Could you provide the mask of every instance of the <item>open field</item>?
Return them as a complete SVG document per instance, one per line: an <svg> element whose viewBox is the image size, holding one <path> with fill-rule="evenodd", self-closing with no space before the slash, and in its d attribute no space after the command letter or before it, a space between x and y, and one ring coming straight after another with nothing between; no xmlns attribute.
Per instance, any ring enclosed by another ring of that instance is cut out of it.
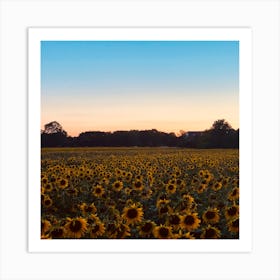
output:
<svg viewBox="0 0 280 280"><path fill-rule="evenodd" d="M224 149L210 150L196 150L173 148L46 148L41 151L41 238L108 238L112 239L121 238L145 238L226 239L234 239L239 238L239 150Z"/></svg>

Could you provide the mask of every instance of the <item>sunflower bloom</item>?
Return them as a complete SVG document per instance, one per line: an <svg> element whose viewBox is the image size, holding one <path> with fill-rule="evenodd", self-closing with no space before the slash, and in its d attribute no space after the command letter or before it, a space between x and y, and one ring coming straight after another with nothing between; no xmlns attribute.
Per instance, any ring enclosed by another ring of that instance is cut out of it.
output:
<svg viewBox="0 0 280 280"><path fill-rule="evenodd" d="M235 233L238 233L239 231L239 218L229 221L228 225L227 223L228 229L228 231Z"/></svg>
<svg viewBox="0 0 280 280"><path fill-rule="evenodd" d="M64 178L61 178L58 182L58 186L60 189L64 189L68 187L68 180Z"/></svg>
<svg viewBox="0 0 280 280"><path fill-rule="evenodd" d="M168 216L168 225L170 225L174 230L178 230L180 228L181 220L181 216L178 214L172 214Z"/></svg>
<svg viewBox="0 0 280 280"><path fill-rule="evenodd" d="M186 215L182 216L180 226L181 224L181 228L187 230L187 231L191 231L197 229L200 225L201 220L197 217L199 215L196 213L187 213Z"/></svg>
<svg viewBox="0 0 280 280"><path fill-rule="evenodd" d="M122 190L123 186L123 182L122 182L118 180L119 181L115 181L112 186L114 190L118 192Z"/></svg>
<svg viewBox="0 0 280 280"><path fill-rule="evenodd" d="M167 184L166 188L166 192L169 194L174 194L176 191L176 185L171 183L169 184Z"/></svg>
<svg viewBox="0 0 280 280"><path fill-rule="evenodd" d="M95 197L99 198L102 197L105 192L104 188L102 186L98 185L94 187L92 193Z"/></svg>
<svg viewBox="0 0 280 280"><path fill-rule="evenodd" d="M133 204L129 206L124 208L123 210L123 214L122 216L125 220L127 224L135 224L141 222L143 217L143 211L142 207L139 207L135 204Z"/></svg>
<svg viewBox="0 0 280 280"><path fill-rule="evenodd" d="M171 226L161 225L155 227L153 232L155 237L159 239L169 239L173 237L172 228Z"/></svg>
<svg viewBox="0 0 280 280"><path fill-rule="evenodd" d="M63 227L55 227L57 228L53 228L47 236L48 236L48 239L60 239L65 238L65 231Z"/></svg>
<svg viewBox="0 0 280 280"><path fill-rule="evenodd" d="M220 230L215 227L209 225L205 228L204 229L201 235L201 238L204 239L216 239L220 238L221 235Z"/></svg>
<svg viewBox="0 0 280 280"><path fill-rule="evenodd" d="M51 229L51 225L50 221L49 221L45 219L43 221L42 219L41 226L41 233L42 235L49 231L50 227Z"/></svg>
<svg viewBox="0 0 280 280"><path fill-rule="evenodd" d="M231 206L226 208L225 211L225 216L227 220L231 220L236 218L239 217L239 206L237 205L233 205Z"/></svg>
<svg viewBox="0 0 280 280"><path fill-rule="evenodd" d="M140 236L146 238L151 237L151 236L153 233L153 231L156 225L155 222L148 220L143 223L138 227L139 233Z"/></svg>
<svg viewBox="0 0 280 280"><path fill-rule="evenodd" d="M137 180L135 181L134 181L133 185L133 189L137 191L142 191L144 187L144 186L141 180Z"/></svg>
<svg viewBox="0 0 280 280"><path fill-rule="evenodd" d="M65 226L67 237L72 238L80 239L85 233L87 229L87 220L81 217L77 217L79 218L69 219Z"/></svg>
<svg viewBox="0 0 280 280"><path fill-rule="evenodd" d="M97 223L90 227L89 231L91 239L92 238L96 238L103 235L105 232L105 228L104 223L100 222Z"/></svg>
<svg viewBox="0 0 280 280"><path fill-rule="evenodd" d="M94 204L95 203L91 203L90 205L85 204L87 203L82 203L80 206L80 208L83 214L84 215L86 216L87 215L96 213L97 210Z"/></svg>
<svg viewBox="0 0 280 280"><path fill-rule="evenodd" d="M239 199L239 189L240 188L236 187L229 193L228 198L230 201L235 201Z"/></svg>
<svg viewBox="0 0 280 280"><path fill-rule="evenodd" d="M212 208L214 209L209 209L203 213L202 217L204 222L206 223L213 224L218 223L220 219L219 212L220 211L216 208Z"/></svg>

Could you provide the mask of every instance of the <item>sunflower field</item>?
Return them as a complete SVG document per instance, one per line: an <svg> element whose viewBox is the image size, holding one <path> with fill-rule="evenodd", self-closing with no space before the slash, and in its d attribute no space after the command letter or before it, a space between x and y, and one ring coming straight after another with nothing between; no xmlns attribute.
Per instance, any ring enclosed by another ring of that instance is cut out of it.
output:
<svg viewBox="0 0 280 280"><path fill-rule="evenodd" d="M204 150L172 148L136 148L42 148L41 153L41 239L89 239L93 238L106 239L119 239L123 238L140 239L239 239L239 149L230 149Z"/></svg>

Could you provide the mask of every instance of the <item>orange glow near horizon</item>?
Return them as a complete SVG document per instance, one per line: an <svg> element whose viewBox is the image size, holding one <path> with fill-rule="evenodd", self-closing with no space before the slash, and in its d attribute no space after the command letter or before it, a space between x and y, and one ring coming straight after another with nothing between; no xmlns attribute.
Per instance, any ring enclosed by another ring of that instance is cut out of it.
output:
<svg viewBox="0 0 280 280"><path fill-rule="evenodd" d="M139 100L132 105L129 101L117 100L114 102L107 102L107 104L102 102L86 100L66 100L62 103L49 101L42 112L41 123L41 128L44 129L44 125L52 121L56 121L60 123L69 136L78 136L81 132L90 131L102 131L133 130L157 129L158 131L178 133L180 130L189 131L199 131L209 129L215 120L220 119L224 119L235 129L239 128L239 120L235 117L239 115L237 102L233 100L222 100L214 99L210 102L199 100L192 100L190 103L185 100L172 100L172 98L167 98L160 100Z"/></svg>

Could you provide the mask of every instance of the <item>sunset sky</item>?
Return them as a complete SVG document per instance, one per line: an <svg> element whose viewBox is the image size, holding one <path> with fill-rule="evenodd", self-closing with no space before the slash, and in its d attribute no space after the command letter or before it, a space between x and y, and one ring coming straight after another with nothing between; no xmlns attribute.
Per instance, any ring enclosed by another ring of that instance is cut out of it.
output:
<svg viewBox="0 0 280 280"><path fill-rule="evenodd" d="M239 41L41 41L41 129L47 122L58 121L71 136L76 136L85 131L109 131L139 129L155 129L166 132L172 132L202 130L210 128L214 121L222 118L229 122L235 129L239 127Z"/></svg>

